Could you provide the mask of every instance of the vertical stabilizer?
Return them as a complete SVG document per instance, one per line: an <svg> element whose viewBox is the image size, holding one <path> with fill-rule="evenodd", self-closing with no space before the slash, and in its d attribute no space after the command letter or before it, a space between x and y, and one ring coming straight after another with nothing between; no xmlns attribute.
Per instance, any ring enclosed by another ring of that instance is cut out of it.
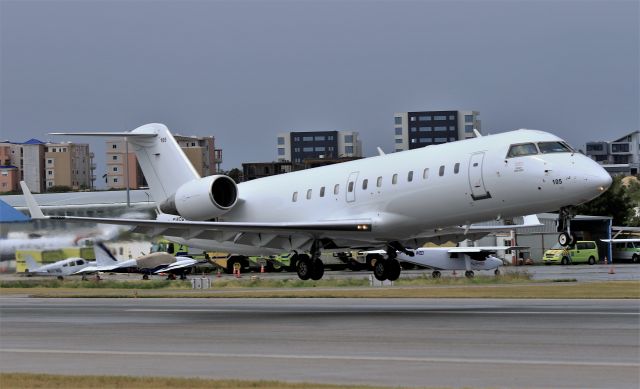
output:
<svg viewBox="0 0 640 389"><path fill-rule="evenodd" d="M28 272L33 272L40 267L40 266L31 255L27 255L25 256L26 270Z"/></svg>
<svg viewBox="0 0 640 389"><path fill-rule="evenodd" d="M96 260L96 264L98 267L103 266L108 266L113 265L118 261L111 253L107 247L101 242L96 242L94 245L94 252Z"/></svg>

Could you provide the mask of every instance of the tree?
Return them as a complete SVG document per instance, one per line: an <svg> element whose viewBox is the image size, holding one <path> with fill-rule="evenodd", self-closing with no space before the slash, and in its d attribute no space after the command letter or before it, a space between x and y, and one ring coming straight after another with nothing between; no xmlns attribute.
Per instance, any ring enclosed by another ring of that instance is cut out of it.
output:
<svg viewBox="0 0 640 389"><path fill-rule="evenodd" d="M243 171L237 168L234 168L230 170L225 172L221 172L221 174L224 174L228 176L232 179L235 181L233 182L239 183L241 182L243 177Z"/></svg>
<svg viewBox="0 0 640 389"><path fill-rule="evenodd" d="M577 206L575 210L577 214L601 216L609 216L613 217L613 224L619 226L628 225L633 222L635 214L634 209L635 205L628 193L627 189L622 182L622 176L614 177L612 185L604 194L584 204Z"/></svg>

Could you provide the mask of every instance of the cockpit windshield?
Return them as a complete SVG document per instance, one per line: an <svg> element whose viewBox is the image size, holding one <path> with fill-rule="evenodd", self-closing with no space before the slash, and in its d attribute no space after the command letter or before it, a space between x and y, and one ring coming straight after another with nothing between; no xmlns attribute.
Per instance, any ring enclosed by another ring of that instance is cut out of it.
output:
<svg viewBox="0 0 640 389"><path fill-rule="evenodd" d="M538 145L539 149L542 154L553 153L570 152L574 152L568 145L563 142L539 142Z"/></svg>
<svg viewBox="0 0 640 389"><path fill-rule="evenodd" d="M508 152L507 157L508 158L523 156L532 155L538 154L538 150L535 145L536 144L530 143L511 145Z"/></svg>

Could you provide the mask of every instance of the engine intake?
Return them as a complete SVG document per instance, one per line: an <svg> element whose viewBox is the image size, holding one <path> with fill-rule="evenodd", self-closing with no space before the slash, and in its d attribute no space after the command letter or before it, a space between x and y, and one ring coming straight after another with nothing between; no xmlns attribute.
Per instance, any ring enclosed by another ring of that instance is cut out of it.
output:
<svg viewBox="0 0 640 389"><path fill-rule="evenodd" d="M237 186L233 180L229 177L224 175L215 175L202 178L186 183L179 187L176 193L161 203L159 207L162 212L169 214L178 215L188 220L207 220L221 216L230 210L237 203L238 193Z"/></svg>

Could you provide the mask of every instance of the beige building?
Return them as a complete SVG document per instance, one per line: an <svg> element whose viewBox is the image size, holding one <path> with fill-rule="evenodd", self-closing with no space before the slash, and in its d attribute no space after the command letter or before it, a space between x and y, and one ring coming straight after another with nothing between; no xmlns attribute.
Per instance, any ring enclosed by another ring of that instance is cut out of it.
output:
<svg viewBox="0 0 640 389"><path fill-rule="evenodd" d="M79 144L67 142L63 143L46 143L33 138L26 142L20 143L6 141L0 143L0 155L3 160L3 166L11 165L17 168L15 175L18 181L23 180L33 193L43 193L49 188L56 186L67 186L75 190L93 188L95 179L93 172L95 168L93 161L93 153L90 152L88 144Z"/></svg>
<svg viewBox="0 0 640 389"><path fill-rule="evenodd" d="M202 137L192 136L175 135L174 137L196 170L202 177L216 174L222 161L222 155L221 150L216 150L214 136L206 136ZM113 138L106 141L107 187L111 189L122 189L126 188L127 155L124 140L120 138ZM132 149L130 147L128 157L129 181L129 188L135 189L148 186Z"/></svg>

